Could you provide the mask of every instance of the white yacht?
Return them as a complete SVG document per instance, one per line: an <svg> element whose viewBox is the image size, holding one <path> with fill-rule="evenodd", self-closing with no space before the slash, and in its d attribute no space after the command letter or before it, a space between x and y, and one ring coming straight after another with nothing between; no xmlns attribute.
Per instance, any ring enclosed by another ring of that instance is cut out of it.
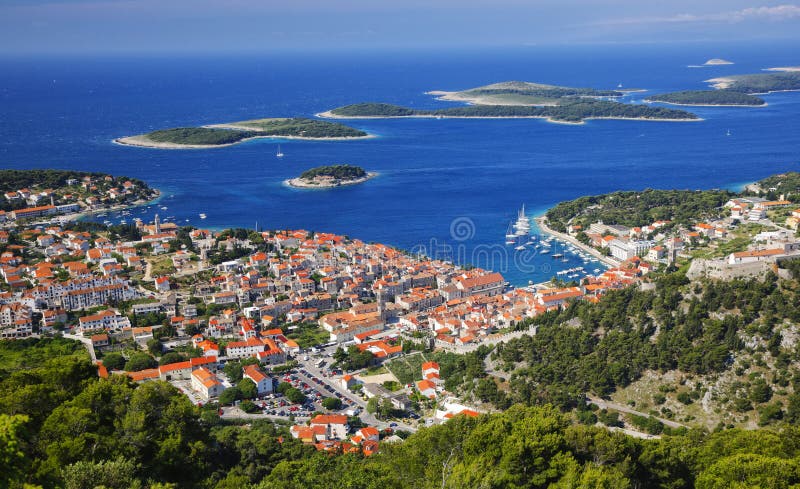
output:
<svg viewBox="0 0 800 489"><path fill-rule="evenodd" d="M521 209L518 214L518 217L515 223L513 224L513 228L516 229L515 235L520 236L529 235L531 230L530 219L525 213L524 203Z"/></svg>
<svg viewBox="0 0 800 489"><path fill-rule="evenodd" d="M516 238L517 235L514 233L512 227L513 227L512 223L509 223L509 228L508 226L507 232L505 236L508 239L512 239Z"/></svg>
<svg viewBox="0 0 800 489"><path fill-rule="evenodd" d="M278 147L276 154L277 159L278 158L282 158L284 155L284 154L281 149L281 147L279 144Z"/></svg>

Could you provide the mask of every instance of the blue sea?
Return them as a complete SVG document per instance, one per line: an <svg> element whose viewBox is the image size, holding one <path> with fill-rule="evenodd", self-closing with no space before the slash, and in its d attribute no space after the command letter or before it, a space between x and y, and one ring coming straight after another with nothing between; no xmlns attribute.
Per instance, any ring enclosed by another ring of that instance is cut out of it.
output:
<svg viewBox="0 0 800 489"><path fill-rule="evenodd" d="M370 140L326 142L257 140L230 147L206 150L159 150L112 145L112 138L160 129L275 116L307 116L346 104L372 100L422 108L452 106L423 93L430 90L459 90L504 80L522 80L570 86L642 88L650 92L632 94L628 100L639 101L652 92L704 88L706 79L731 74L759 72L762 68L800 64L795 45L742 44L620 45L561 47L522 47L480 50L296 53L153 57L143 56L26 57L0 59L0 168L65 168L108 172L141 178L165 193L161 203L130 215L150 220L155 212L178 223L211 228L237 226L266 229L298 228L333 232L499 270L514 284L543 281L566 267L596 268L568 252L566 263L530 249L520 253L503 243L506 230L522 205L533 216L562 200L621 189L666 188L733 188L774 173L800 169L800 92L766 94L767 108L692 108L705 120L692 123L597 120L578 126L527 119L503 120L409 119L353 121L348 123L378 136ZM366 184L324 191L287 189L281 182L315 165L351 163L381 174ZM714 56L732 60L735 65L689 68ZM278 142L286 156L275 158Z"/></svg>

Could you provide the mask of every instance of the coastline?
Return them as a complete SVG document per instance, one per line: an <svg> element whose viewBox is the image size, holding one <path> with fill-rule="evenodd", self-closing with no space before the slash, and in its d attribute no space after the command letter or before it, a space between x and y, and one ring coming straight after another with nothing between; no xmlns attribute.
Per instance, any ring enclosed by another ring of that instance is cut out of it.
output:
<svg viewBox="0 0 800 489"><path fill-rule="evenodd" d="M712 88L723 90L729 88L736 80L732 78L728 77L719 77L715 78L709 79L702 82L709 83Z"/></svg>
<svg viewBox="0 0 800 489"><path fill-rule="evenodd" d="M359 184L367 181L378 176L378 172L368 172L366 176L358 179L337 182L336 184L318 185L313 184L299 178L295 178L284 180L283 184L291 188L307 190L323 190Z"/></svg>
<svg viewBox="0 0 800 489"><path fill-rule="evenodd" d="M182 144L166 142L157 142L149 140L143 135L128 136L113 139L112 143L124 146L140 147L144 148L159 149L181 150L185 149L189 150L194 149L214 149L237 145L248 141L260 139L289 140L320 141L343 141L369 139L378 137L372 134L368 134L365 136L341 137L312 137L292 136L260 135L244 138L238 141L231 143L202 145L192 144ZM223 128L222 125L209 125L200 127L208 128ZM245 127L239 127L229 126L226 128L243 130ZM246 130L257 132L251 129Z"/></svg>
<svg viewBox="0 0 800 489"><path fill-rule="evenodd" d="M250 139L265 138L295 140L320 141L337 141L358 140L376 138L376 135L367 133L365 136L352 136L330 137L317 137L269 135L257 136L250 138L246 138L239 142L242 142ZM243 125L231 124L213 124L201 126L199 127L215 129L225 129L240 130L254 132L265 132L265 131L255 128ZM235 145L239 143L231 143Z"/></svg>
<svg viewBox="0 0 800 489"><path fill-rule="evenodd" d="M547 219L545 215L535 216L534 220L542 233L551 235L563 241L567 242L598 259L602 262L610 267L615 268L620 266L620 262L611 257L604 255L592 247L586 245L571 236L554 230L547 225Z"/></svg>
<svg viewBox="0 0 800 489"><path fill-rule="evenodd" d="M133 209L158 203L164 197L164 193L159 190L160 189L150 187L155 193L154 198L147 200L138 200L126 205L120 204L98 209L86 210L85 209L78 213L63 215L62 217L69 221L78 221L103 213L113 212Z"/></svg>
<svg viewBox="0 0 800 489"><path fill-rule="evenodd" d="M589 120L619 120L642 121L665 122L697 122L705 120L699 117L692 119L677 119L655 118L637 117L639 118L627 117L606 117L602 116L592 117L587 117L578 122L556 120L548 116L459 116L437 115L421 115L417 114L413 115L395 116L342 116L334 114L330 111L320 112L314 115L318 117L323 118L350 120L387 119L404 119L417 118L440 119L474 119L478 120L483 119L543 119L548 122L557 124L580 125L584 124Z"/></svg>
<svg viewBox="0 0 800 489"><path fill-rule="evenodd" d="M736 104L695 104L685 103L669 102L657 100L647 99L643 99L643 102L650 103L659 103L669 105L679 106L696 107L730 107L757 108L769 106L767 102L758 105Z"/></svg>
<svg viewBox="0 0 800 489"><path fill-rule="evenodd" d="M555 102L549 103L513 103L506 101L504 103L500 104L490 96L468 96L460 95L460 92L452 92L435 90L433 91L424 92L425 95L430 95L435 97L435 100L453 102L458 102L465 103L469 105L495 105L514 106L535 107L556 106L559 104Z"/></svg>
<svg viewBox="0 0 800 489"><path fill-rule="evenodd" d="M715 89L723 90L728 88L738 80L728 77L719 77L706 80L704 80L704 83L709 83L709 86ZM774 93L791 92L795 92L800 91L800 89L785 89L783 90L769 90L765 92L747 92L748 95L768 95ZM800 71L799 67L797 71Z"/></svg>
<svg viewBox="0 0 800 489"><path fill-rule="evenodd" d="M188 145L165 142L158 142L152 141L141 135L136 135L117 138L113 139L112 143L124 146L139 147L143 148L160 149L180 150L185 149L210 149L226 147L238 144L252 138L245 138L234 143L230 143L211 145Z"/></svg>
<svg viewBox="0 0 800 489"><path fill-rule="evenodd" d="M800 72L800 66L787 66L783 67L778 67L766 68L762 70L764 71L779 72Z"/></svg>

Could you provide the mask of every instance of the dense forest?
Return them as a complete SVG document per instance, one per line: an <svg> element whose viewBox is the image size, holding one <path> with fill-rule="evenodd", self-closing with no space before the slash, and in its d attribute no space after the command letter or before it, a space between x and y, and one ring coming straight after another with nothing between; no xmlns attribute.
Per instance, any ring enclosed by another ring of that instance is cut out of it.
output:
<svg viewBox="0 0 800 489"><path fill-rule="evenodd" d="M533 324L538 326L536 336L523 336L499 347L491 355L500 368L511 372L508 403L519 402L529 404L552 403L565 409L577 407L587 394L608 395L638 379L646 369L661 372L675 370L698 377L722 372L732 368L734 358L738 355L763 359L746 367L738 375L760 372L751 378L753 385L758 377L777 391L783 390L789 404L780 408L774 419L765 419L766 423L785 418L800 422L800 372L797 368L800 355L796 349L781 343L785 323L796 324L800 322L800 310L794 306L800 301L797 280L777 280L774 274L762 280L710 281L690 284L681 273L674 273L657 280L655 292L631 288L609 292L597 305L579 301L563 311L538 316L519 325L523 329ZM735 388L728 400L733 409L745 412L765 408L770 397L752 399L752 404L735 403L737 395L747 398L748 387L742 384L740 393ZM768 364L775 368L762 371Z"/></svg>
<svg viewBox="0 0 800 489"><path fill-rule="evenodd" d="M312 180L317 177L332 177L338 180L352 180L366 177L367 173L363 168L347 164L338 165L322 166L304 171L299 178L306 180Z"/></svg>
<svg viewBox="0 0 800 489"><path fill-rule="evenodd" d="M569 419L551 407L527 407L515 406L507 411L474 419L459 416L444 425L422 430L401 444L384 446L381 452L367 459L356 456L314 456L301 461L281 461L256 489L296 489L318 487L365 489L400 488L430 489L493 488L593 488L616 489L637 488L662 489L701 488L789 488L800 482L798 436L798 428L786 428L779 432L731 430L713 433L692 432L679 436L666 436L660 439L641 440L602 428L570 424Z"/></svg>
<svg viewBox="0 0 800 489"><path fill-rule="evenodd" d="M656 94L648 97L647 101L664 102L682 105L734 105L757 106L766 105L765 100L746 93L724 90L690 90L688 91L683 91L660 94Z"/></svg>
<svg viewBox="0 0 800 489"><path fill-rule="evenodd" d="M775 72L773 73L764 73L729 76L724 78L733 80L726 90L751 94L764 93L773 91L792 90L800 90L800 73L796 72Z"/></svg>
<svg viewBox="0 0 800 489"><path fill-rule="evenodd" d="M723 190L694 191L688 190L661 190L647 189L641 192L633 191L622 191L596 196L586 196L560 203L548 210L546 214L549 225L555 229L564 232L571 219L573 223L587 225L594 222L602 221L607 224L618 224L631 227L648 225L657 220L668 220L674 223L692 224L704 218L719 214L724 203L735 195L731 192Z"/></svg>
<svg viewBox="0 0 800 489"><path fill-rule="evenodd" d="M556 121L577 123L589 118L663 119L676 120L697 120L697 116L686 111L641 105L624 104L612 101L585 99L570 100L555 106L540 106L475 105L428 110L412 109L379 103L365 103L350 105L333 109L331 114L342 117L406 117L410 116L443 117L541 117Z"/></svg>
<svg viewBox="0 0 800 489"><path fill-rule="evenodd" d="M399 117L412 116L418 113L416 110L395 105L383 103L359 103L341 107L331 110L331 113L337 116L348 117Z"/></svg>
<svg viewBox="0 0 800 489"><path fill-rule="evenodd" d="M153 131L144 136L154 142L179 144L186 145L207 145L211 146L237 143L244 139L257 135L251 131L245 131L196 127L183 127L181 128L176 128Z"/></svg>
<svg viewBox="0 0 800 489"><path fill-rule="evenodd" d="M800 482L798 429L706 432L694 431L645 441L603 428L572 423L569 416L550 406L533 407L513 406L504 412L473 418L459 416L441 426L424 429L398 444L384 443L380 452L370 457L319 452L292 439L286 428L264 421L228 424L217 418L215 408L199 409L176 389L161 381L133 384L123 375L100 380L88 359L71 352L73 344L64 340L27 340L24 345L3 342L0 347L3 369L0 388L0 487L88 489L168 488L251 489L328 487L333 488L462 488L466 487L569 488L691 488L756 487L787 488ZM24 366L9 360L6 351L23 348L47 359Z"/></svg>

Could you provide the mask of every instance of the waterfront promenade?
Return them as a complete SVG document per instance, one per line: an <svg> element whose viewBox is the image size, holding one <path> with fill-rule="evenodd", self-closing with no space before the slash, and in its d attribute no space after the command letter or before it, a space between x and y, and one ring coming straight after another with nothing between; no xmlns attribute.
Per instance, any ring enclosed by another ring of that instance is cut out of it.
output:
<svg viewBox="0 0 800 489"><path fill-rule="evenodd" d="M547 220L545 216L539 216L534 219L538 227L542 233L552 235L558 239L569 243L589 254L597 258L605 264L613 268L620 266L620 262L616 259L612 257L604 255L594 248L583 243L571 236L554 230L547 225Z"/></svg>

